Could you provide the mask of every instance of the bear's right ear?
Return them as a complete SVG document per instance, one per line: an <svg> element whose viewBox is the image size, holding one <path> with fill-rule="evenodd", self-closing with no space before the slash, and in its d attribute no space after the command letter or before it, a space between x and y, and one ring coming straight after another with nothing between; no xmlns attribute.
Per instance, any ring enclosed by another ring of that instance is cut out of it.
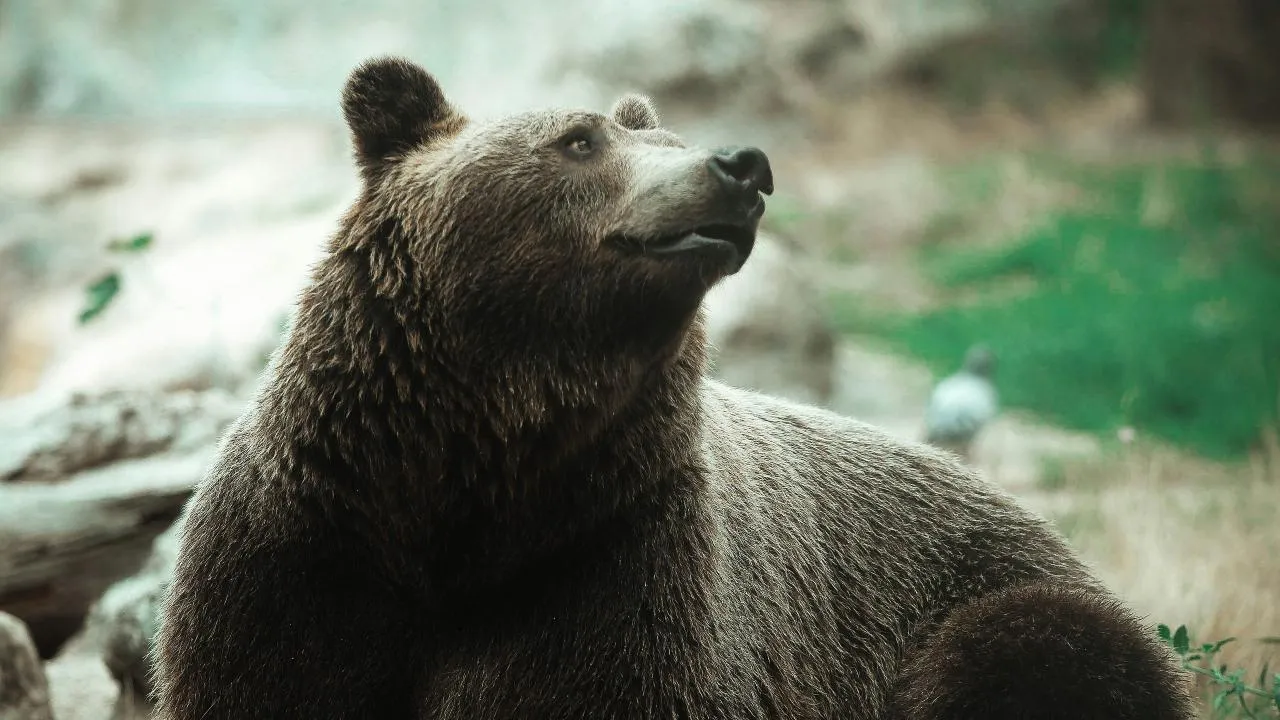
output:
<svg viewBox="0 0 1280 720"><path fill-rule="evenodd" d="M407 60L393 57L384 57L366 61L350 74L342 93L342 109L354 141L356 158L363 167L371 169L379 167L426 143L457 131L465 124L465 118L453 109L436 80L423 68Z"/></svg>

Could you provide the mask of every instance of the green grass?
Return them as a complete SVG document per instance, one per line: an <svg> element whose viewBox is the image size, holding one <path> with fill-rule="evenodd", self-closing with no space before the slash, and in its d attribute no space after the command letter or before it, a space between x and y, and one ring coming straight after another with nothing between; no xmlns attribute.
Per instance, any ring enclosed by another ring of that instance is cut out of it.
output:
<svg viewBox="0 0 1280 720"><path fill-rule="evenodd" d="M1027 409L1069 428L1108 433L1125 424L1214 458L1238 457L1254 446L1264 427L1275 424L1280 403L1280 163L1274 158L1230 168L1214 163L1098 169L1061 164L1051 171L1080 185L1096 202L1047 218L1031 232L1009 244L981 252L941 242L921 250L922 267L935 283L951 293L951 302L921 315L877 317L855 315L856 300L836 297L835 318L848 330L874 333L923 360L939 373L952 371L970 343L988 342L1000 357L998 383L1005 406ZM1166 211L1154 220L1144 208L1151 193L1163 196Z"/></svg>

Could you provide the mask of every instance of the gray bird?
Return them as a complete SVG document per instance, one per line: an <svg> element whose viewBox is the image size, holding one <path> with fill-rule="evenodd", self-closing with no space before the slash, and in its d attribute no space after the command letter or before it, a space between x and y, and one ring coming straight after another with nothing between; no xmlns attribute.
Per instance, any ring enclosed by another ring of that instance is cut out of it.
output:
<svg viewBox="0 0 1280 720"><path fill-rule="evenodd" d="M973 441L984 426L994 418L998 411L998 395L992 381L996 363L994 354L984 345L976 345L967 350L962 369L940 381L933 390L926 413L926 443L951 451L969 461Z"/></svg>

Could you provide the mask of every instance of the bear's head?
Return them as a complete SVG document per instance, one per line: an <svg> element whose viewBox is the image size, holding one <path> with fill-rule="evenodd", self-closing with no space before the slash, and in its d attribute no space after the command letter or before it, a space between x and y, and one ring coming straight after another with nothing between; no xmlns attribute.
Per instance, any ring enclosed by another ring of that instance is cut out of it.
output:
<svg viewBox="0 0 1280 720"><path fill-rule="evenodd" d="M335 253L362 251L369 258L370 276L381 296L398 298L393 305L423 325L424 335L460 367L530 390L547 384L546 369L554 370L559 395L588 395L588 389L611 383L626 387L654 367L673 364L700 331L697 316L703 296L714 283L737 271L750 254L773 180L767 157L756 148L698 149L659 126L657 111L647 97L624 95L607 114L574 110L541 110L480 122L453 106L431 74L407 60L384 58L363 63L348 79L341 101L365 187L336 242Z"/></svg>

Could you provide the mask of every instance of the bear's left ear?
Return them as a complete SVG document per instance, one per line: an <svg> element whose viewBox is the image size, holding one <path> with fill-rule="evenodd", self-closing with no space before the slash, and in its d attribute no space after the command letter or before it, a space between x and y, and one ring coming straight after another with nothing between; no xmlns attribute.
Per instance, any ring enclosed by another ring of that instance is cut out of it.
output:
<svg viewBox="0 0 1280 720"><path fill-rule="evenodd" d="M444 136L456 133L467 120L451 106L436 80L423 68L403 58L385 57L366 61L350 74L342 93L342 109L352 135L357 160L366 168L377 168L415 148Z"/></svg>
<svg viewBox="0 0 1280 720"><path fill-rule="evenodd" d="M614 120L624 127L630 130L653 130L658 128L660 124L660 118L655 105L649 97L636 93L629 93L622 96L614 105L610 113Z"/></svg>

